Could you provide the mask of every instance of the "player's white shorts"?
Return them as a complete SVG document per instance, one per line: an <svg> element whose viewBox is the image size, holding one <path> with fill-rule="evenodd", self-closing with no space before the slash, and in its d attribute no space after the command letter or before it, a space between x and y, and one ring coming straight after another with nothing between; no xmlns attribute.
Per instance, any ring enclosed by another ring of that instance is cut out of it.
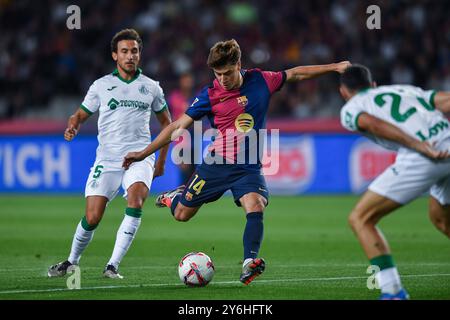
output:
<svg viewBox="0 0 450 320"><path fill-rule="evenodd" d="M122 167L122 161L109 161L96 159L95 163L91 169L85 188L85 197L92 196L105 196L110 201L112 201L119 191L120 185L124 191L124 197L127 198L127 190L134 182L142 182L150 189L153 177L155 157L151 156L143 160L143 161L132 163L128 170L124 170Z"/></svg>
<svg viewBox="0 0 450 320"><path fill-rule="evenodd" d="M427 192L442 205L446 205L450 204L450 161L438 162L434 162L423 156L415 152L407 152L399 153L394 164L389 167L369 185L369 190L404 205Z"/></svg>

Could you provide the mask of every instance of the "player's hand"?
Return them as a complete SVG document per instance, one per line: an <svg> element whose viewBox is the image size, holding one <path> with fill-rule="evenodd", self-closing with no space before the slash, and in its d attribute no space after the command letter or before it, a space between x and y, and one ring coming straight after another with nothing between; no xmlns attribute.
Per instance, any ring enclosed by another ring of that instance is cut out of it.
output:
<svg viewBox="0 0 450 320"><path fill-rule="evenodd" d="M418 151L425 156L433 160L444 160L450 158L450 154L449 150L443 151L438 150L434 148L434 147L436 143L431 144L425 141L426 142L421 142L418 146Z"/></svg>
<svg viewBox="0 0 450 320"><path fill-rule="evenodd" d="M349 67L352 65L349 61L342 61L338 63L336 63L336 71L341 74Z"/></svg>
<svg viewBox="0 0 450 320"><path fill-rule="evenodd" d="M78 131L74 126L70 125L66 128L66 129L64 133L64 139L68 141L70 141L77 135Z"/></svg>
<svg viewBox="0 0 450 320"><path fill-rule="evenodd" d="M163 175L165 170L165 164L163 163L156 162L155 167L155 169L153 177L155 178Z"/></svg>
<svg viewBox="0 0 450 320"><path fill-rule="evenodd" d="M141 153L142 152L129 152L125 157L122 166L126 171L134 161L135 162L143 160L144 158Z"/></svg>

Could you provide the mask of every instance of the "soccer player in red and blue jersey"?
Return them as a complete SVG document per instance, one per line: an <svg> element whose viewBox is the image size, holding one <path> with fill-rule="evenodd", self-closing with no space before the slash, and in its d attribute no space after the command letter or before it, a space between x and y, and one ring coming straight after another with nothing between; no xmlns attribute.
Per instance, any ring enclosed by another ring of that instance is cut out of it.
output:
<svg viewBox="0 0 450 320"><path fill-rule="evenodd" d="M157 206L170 208L175 219L179 221L189 221L204 203L215 201L221 197L227 190L231 190L236 204L245 210L247 221L243 236L244 256L243 270L239 280L246 285L265 270L265 261L258 254L263 236L263 212L268 203L269 196L264 178L261 172L261 164L258 147L252 149L245 141L245 137L251 130L258 131L265 128L266 118L270 97L284 85L285 81L297 81L312 78L330 72L343 72L351 64L347 61L326 65L300 66L280 72L264 71L257 69L241 69L241 52L238 43L233 39L217 43L211 48L207 63L213 71L216 78L211 86L204 88L196 97L184 115L164 129L152 143L142 151L127 153L122 166L127 169L133 162L142 160L169 143L182 131L204 116L208 117L212 127L218 129L218 134L209 148L208 154L196 170L186 185L160 195L155 202ZM254 152L258 153L257 161L249 161L256 158Z"/></svg>

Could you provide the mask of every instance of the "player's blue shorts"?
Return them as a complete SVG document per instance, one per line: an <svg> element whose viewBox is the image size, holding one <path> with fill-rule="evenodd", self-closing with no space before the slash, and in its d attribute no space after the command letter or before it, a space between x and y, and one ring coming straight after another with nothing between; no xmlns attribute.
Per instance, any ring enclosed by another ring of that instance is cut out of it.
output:
<svg viewBox="0 0 450 320"><path fill-rule="evenodd" d="M180 202L187 207L198 207L205 203L212 202L218 200L227 190L231 190L235 202L237 206L241 206L239 199L244 195L248 193L253 192L260 194L266 198L268 204L269 195L264 176L257 170L249 170L242 166L234 164L207 164L203 163L197 167L192 176L186 184L186 187L180 198Z"/></svg>

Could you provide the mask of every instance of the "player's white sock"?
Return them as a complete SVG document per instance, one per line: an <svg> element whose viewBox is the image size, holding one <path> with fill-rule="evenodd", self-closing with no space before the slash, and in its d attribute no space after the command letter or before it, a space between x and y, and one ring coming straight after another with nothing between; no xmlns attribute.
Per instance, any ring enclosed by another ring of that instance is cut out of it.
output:
<svg viewBox="0 0 450 320"><path fill-rule="evenodd" d="M130 246L141 223L141 218L134 217L126 214L118 230L115 244L113 252L108 264L110 264L117 268Z"/></svg>
<svg viewBox="0 0 450 320"><path fill-rule="evenodd" d="M401 290L402 286L401 285L400 277L398 271L396 267L392 267L390 268L384 269L376 273L376 279L380 288L382 293L396 294L397 293Z"/></svg>
<svg viewBox="0 0 450 320"><path fill-rule="evenodd" d="M78 265L82 253L93 238L95 226L89 226L86 221L85 216L82 221L78 224L75 234L73 238L71 250L70 254L68 258L68 261L73 264ZM92 230L85 230L90 229Z"/></svg>

